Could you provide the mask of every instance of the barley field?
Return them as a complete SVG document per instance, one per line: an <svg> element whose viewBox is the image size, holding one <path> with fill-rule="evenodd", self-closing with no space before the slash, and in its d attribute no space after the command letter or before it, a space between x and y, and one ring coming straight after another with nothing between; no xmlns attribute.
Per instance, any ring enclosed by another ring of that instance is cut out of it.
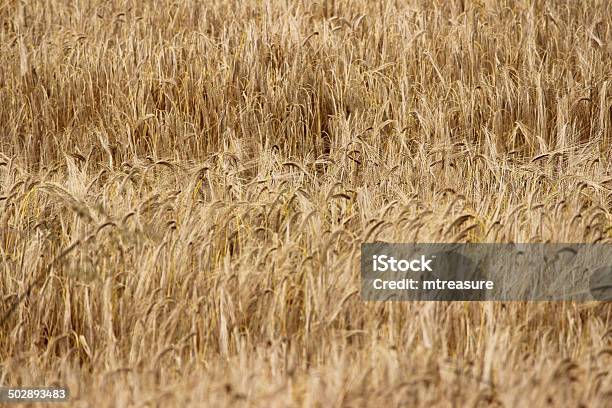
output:
<svg viewBox="0 0 612 408"><path fill-rule="evenodd" d="M0 386L68 386L71 407L303 406L308 407L610 406L612 399L612 306L604 302L365 302L360 298L359 244L379 240L395 242L612 242L612 3L605 0L566 1L442 0L424 1L172 0L0 0Z"/></svg>

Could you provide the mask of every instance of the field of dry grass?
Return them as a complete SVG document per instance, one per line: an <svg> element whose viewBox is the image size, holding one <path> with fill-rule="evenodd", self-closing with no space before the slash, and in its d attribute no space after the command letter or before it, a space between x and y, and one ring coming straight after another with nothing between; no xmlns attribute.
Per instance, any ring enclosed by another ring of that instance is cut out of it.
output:
<svg viewBox="0 0 612 408"><path fill-rule="evenodd" d="M0 385L66 385L72 390L71 406L311 406L606 406L612 399L612 308L609 303L365 302L360 299L359 244L377 239L398 242L612 242L612 4L606 0L566 1L392 1L186 0L182 1L8 0L0 2L0 350Z"/></svg>

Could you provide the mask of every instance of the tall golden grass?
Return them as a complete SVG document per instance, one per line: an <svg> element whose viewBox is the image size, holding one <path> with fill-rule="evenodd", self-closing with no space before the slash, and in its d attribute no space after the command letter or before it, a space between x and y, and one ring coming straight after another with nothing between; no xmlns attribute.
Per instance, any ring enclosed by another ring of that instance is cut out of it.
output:
<svg viewBox="0 0 612 408"><path fill-rule="evenodd" d="M609 303L379 303L360 300L359 244L366 241L423 242L611 242L612 223L612 4L605 0L565 1L389 1L186 0L182 1L8 0L0 3L0 313L0 386L66 385L72 390L72 406L413 406L604 406L612 400L612 309Z"/></svg>

